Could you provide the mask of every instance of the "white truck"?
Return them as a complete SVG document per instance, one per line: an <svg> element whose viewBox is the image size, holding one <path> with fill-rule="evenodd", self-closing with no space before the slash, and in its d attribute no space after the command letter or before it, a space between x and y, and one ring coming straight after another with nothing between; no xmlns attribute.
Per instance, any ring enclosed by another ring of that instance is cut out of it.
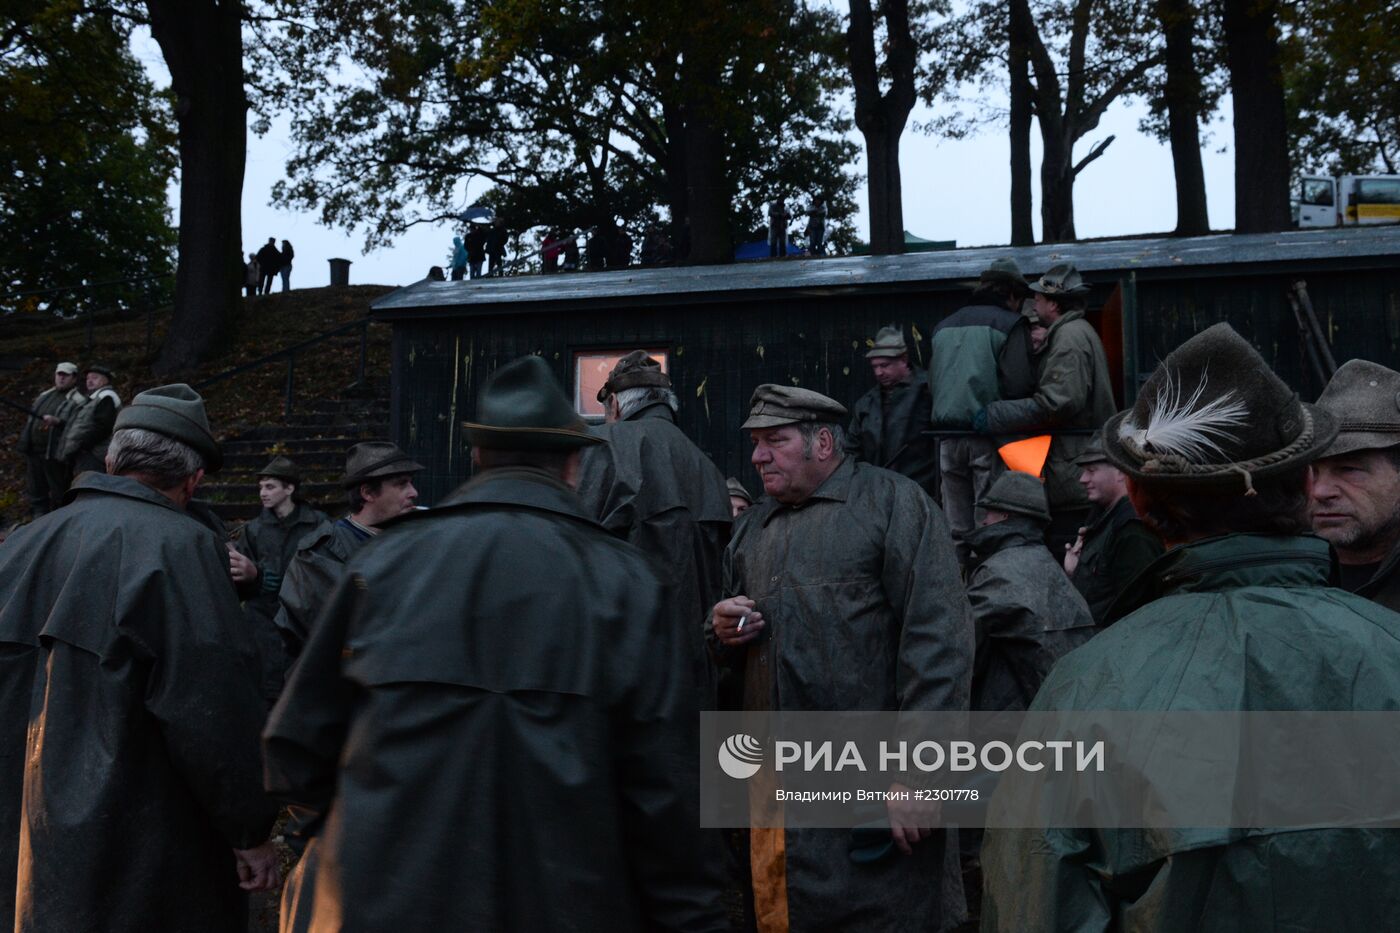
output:
<svg viewBox="0 0 1400 933"><path fill-rule="evenodd" d="M1400 175L1345 175L1338 178L1319 176L1302 176L1297 209L1297 227L1306 228L1400 223Z"/></svg>

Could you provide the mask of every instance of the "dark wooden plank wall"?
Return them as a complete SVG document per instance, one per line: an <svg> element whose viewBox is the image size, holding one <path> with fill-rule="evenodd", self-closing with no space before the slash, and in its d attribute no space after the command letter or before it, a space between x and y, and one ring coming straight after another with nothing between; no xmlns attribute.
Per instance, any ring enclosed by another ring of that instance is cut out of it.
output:
<svg viewBox="0 0 1400 933"><path fill-rule="evenodd" d="M557 313L404 320L395 323L394 429L397 440L427 467L419 487L426 505L438 500L470 475L469 450L459 423L471 417L483 378L504 362L532 352L549 360L570 396L573 390L573 353L593 349L667 348L670 352L672 377L681 403L680 426L726 472L756 489L748 459L750 443L739 429L755 386L767 382L795 384L821 391L849 405L874 385L864 354L867 342L884 323L902 323L916 364L926 362L929 336L936 322L966 302L967 291L823 295L762 302L627 309L561 310ZM1229 322L1256 345L1278 373L1310 400L1322 389L1308 372L1285 289L1293 276L1268 276L1140 281L1138 285L1139 370L1146 375L1176 345L1219 320ZM1360 356L1400 369L1400 270L1306 276L1318 314L1330 325L1338 361ZM1115 286L1102 282L1091 298L1091 322Z"/></svg>

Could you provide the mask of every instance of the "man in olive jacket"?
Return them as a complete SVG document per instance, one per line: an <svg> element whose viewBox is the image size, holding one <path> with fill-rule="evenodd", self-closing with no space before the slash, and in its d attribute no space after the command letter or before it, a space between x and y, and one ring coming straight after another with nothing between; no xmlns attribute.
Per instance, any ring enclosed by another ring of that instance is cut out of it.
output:
<svg viewBox="0 0 1400 933"><path fill-rule="evenodd" d="M69 464L73 475L86 471L103 472L107 444L114 429L116 417L122 406L122 401L112 384L116 374L108 367L92 363L85 372L86 402L73 413L71 421L66 425L57 456Z"/></svg>
<svg viewBox="0 0 1400 933"><path fill-rule="evenodd" d="M786 711L871 710L911 711L968 709L974 634L948 527L936 504L908 477L843 456L841 423L847 412L837 402L812 390L771 384L756 388L745 427L754 443L753 460L768 496L738 523L725 556L725 595L712 612L713 635L723 662L743 667L744 709ZM753 828L750 833L754 899L760 930L942 931L966 916L956 843L944 830L931 830L908 805L892 799L888 805L891 847L871 864L856 864L850 857L851 833L843 830Z"/></svg>
<svg viewBox="0 0 1400 933"><path fill-rule="evenodd" d="M54 367L54 385L38 395L30 406L35 414L27 418L21 431L17 450L26 458L26 481L25 490L32 514L36 518L59 506L70 482L68 467L58 456L64 424L87 399L76 384L77 366L70 362L60 362Z"/></svg>
<svg viewBox="0 0 1400 933"><path fill-rule="evenodd" d="M1352 359L1339 368L1318 400L1318 406L1330 412L1341 423L1337 438L1314 465L1312 520L1314 532L1330 542L1338 555L1341 587L1400 612L1400 373L1369 361Z"/></svg>
<svg viewBox="0 0 1400 933"><path fill-rule="evenodd" d="M1100 435L1096 435L1091 444L1074 462L1081 469L1080 482L1092 506L1086 526L1080 529L1078 540L1065 550L1064 567L1075 587L1088 603L1096 624L1101 627L1106 624L1110 607L1119 594L1125 590L1138 574L1162 554L1163 547L1160 540L1138 517L1127 495L1126 478L1119 469L1107 461Z"/></svg>
<svg viewBox="0 0 1400 933"><path fill-rule="evenodd" d="M1074 541L1087 516L1089 503L1078 481L1079 470L1072 461L1090 444L1093 435L1116 410L1106 355L1100 337L1084 316L1084 301L1089 289L1072 265L1056 265L1030 286L1035 295L1035 310L1040 320L1049 325L1045 346L1039 355L1037 387L1029 398L991 402L975 419L975 428L993 434L1054 434L1044 474L1052 517L1050 534L1053 553L1060 553L1064 545Z"/></svg>
<svg viewBox="0 0 1400 933"><path fill-rule="evenodd" d="M878 384L854 403L846 440L846 452L863 462L893 470L914 480L932 497L938 492L938 461L933 439L923 433L929 430L932 406L927 372L910 364L903 332L899 327L892 325L880 329L872 347L865 354Z"/></svg>
<svg viewBox="0 0 1400 933"><path fill-rule="evenodd" d="M1044 533L1050 517L1043 487L1039 478L1014 470L1000 475L981 503L985 511L981 527L968 539L974 553L974 564L967 586L976 632L976 650L972 689L972 709L989 711L1025 710L1058 659L1094 636L1094 621L1089 608L1044 545Z"/></svg>
<svg viewBox="0 0 1400 933"><path fill-rule="evenodd" d="M1114 608L1123 615L1092 640L1060 660L1043 685L1031 710L1196 711L1393 710L1400 687L1400 616L1355 595L1328 586L1332 564L1326 543L1308 534L1309 463L1333 441L1338 423L1326 410L1301 403L1247 343L1224 323L1193 337L1166 358L1143 388L1134 409L1112 418L1105 431L1105 453L1129 478L1129 494L1142 517L1170 546ZM1400 888L1389 880L1400 857L1400 832L1368 829L1274 829L1252 825L1248 828L1140 829L988 829L983 849L985 931L1102 931L1371 930L1392 928L1400 903ZM1107 813L1116 801L1098 800Z"/></svg>
<svg viewBox="0 0 1400 933"><path fill-rule="evenodd" d="M574 412L543 359L531 356L506 365L488 379L480 394L475 422L464 425L480 474L433 509L398 521L353 557L264 732L269 789L285 799L328 812L284 898L283 929L443 930L716 931L727 928L717 885L704 875L694 782L698 738L684 637L662 611L662 592L643 555L588 518L570 485L578 476L578 449L601 442Z"/></svg>
<svg viewBox="0 0 1400 933"><path fill-rule="evenodd" d="M637 350L620 360L597 395L606 407L607 424L593 430L607 443L587 447L581 458L578 493L588 515L651 558L667 601L667 613L687 644L692 659L699 709L712 709L715 703L715 676L705 637L705 620L709 609L720 597L722 556L732 521L726 480L708 456L684 435L674 421L678 403L669 378L645 351Z"/></svg>
<svg viewBox="0 0 1400 933"><path fill-rule="evenodd" d="M221 540L182 511L200 478L221 463L199 396L183 384L143 392L120 414L108 455L111 474L89 473L76 481L70 504L15 532L0 550L0 828L0 853L8 879L0 903L19 931L246 931L245 890L267 890L278 883L276 853L266 841L276 810L261 788L258 737L264 710L257 695L254 648L240 614Z"/></svg>

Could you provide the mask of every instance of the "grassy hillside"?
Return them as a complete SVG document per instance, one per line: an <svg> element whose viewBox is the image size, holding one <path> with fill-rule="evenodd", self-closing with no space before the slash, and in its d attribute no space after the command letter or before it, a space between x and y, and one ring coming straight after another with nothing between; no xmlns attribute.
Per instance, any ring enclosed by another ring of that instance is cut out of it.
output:
<svg viewBox="0 0 1400 933"><path fill-rule="evenodd" d="M117 371L115 387L125 402L146 388L170 381L196 382L365 316L372 301L392 289L388 286L303 289L244 300L230 346L225 354L178 380L156 378L149 369L169 321L169 309L136 318L98 317L93 330L93 347L89 353L86 323L55 324L23 319L0 320L0 384L0 396L25 405L51 384L54 364L67 359L81 366L98 361ZM282 422L286 361L277 361L210 387L206 395L212 427L222 440L252 428ZM296 390L299 406L335 396L356 378L359 355L359 335L354 331L297 355ZM23 459L14 450L25 416L10 409L0 409L0 512L6 525L24 516ZM370 328L369 381L387 385L389 364L388 327L376 324Z"/></svg>

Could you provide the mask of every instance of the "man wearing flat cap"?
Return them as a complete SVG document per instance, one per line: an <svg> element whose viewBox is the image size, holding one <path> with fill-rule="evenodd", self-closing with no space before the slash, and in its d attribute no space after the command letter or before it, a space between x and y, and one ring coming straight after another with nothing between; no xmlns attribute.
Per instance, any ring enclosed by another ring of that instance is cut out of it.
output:
<svg viewBox="0 0 1400 933"><path fill-rule="evenodd" d="M1163 553L1162 542L1138 517L1127 495L1126 478L1122 471L1107 461L1100 433L1074 462L1081 470L1079 481L1091 506L1087 521L1074 544L1066 547L1063 557L1063 565L1075 587L1088 603L1097 626L1106 624L1110 607L1117 597L1141 571Z"/></svg>
<svg viewBox="0 0 1400 933"><path fill-rule="evenodd" d="M269 788L287 800L328 814L284 896L283 929L543 930L619 931L728 929L716 885L703 874L696 781L698 733L685 635L663 611L663 594L646 558L591 519L575 493L581 450L603 443L579 418L544 359L532 355L498 368L480 390L475 419L464 425L478 475L431 510L406 517L353 556L264 733Z"/></svg>
<svg viewBox="0 0 1400 933"><path fill-rule="evenodd" d="M1051 433L1053 437L1044 473L1052 518L1049 536L1053 553L1061 553L1065 544L1072 544L1088 516L1089 503L1078 481L1079 470L1073 461L1090 444L1093 434L1116 410L1107 359L1100 337L1083 315L1089 288L1072 265L1062 264L1051 267L1030 289L1035 295L1035 313L1049 327L1044 348L1038 353L1036 386L1028 397L990 402L974 418L975 429L994 435Z"/></svg>
<svg viewBox="0 0 1400 933"><path fill-rule="evenodd" d="M1312 497L1312 523L1314 532L1332 544L1339 559L1342 587L1400 612L1400 462L1400 373L1366 360L1351 360L1338 369L1319 399L1318 406L1330 412L1341 424L1337 438L1314 465Z"/></svg>
<svg viewBox="0 0 1400 933"><path fill-rule="evenodd" d="M959 559L965 566L971 553L965 540L975 528L975 505L1005 468L997 453L998 439L970 435L976 414L996 400L1025 398L1034 391L1036 380L1028 324L1019 311L1029 288L1014 259L996 259L982 274L968 304L936 325L931 338L930 373L932 392L932 426L938 430L960 432L941 438L938 445L942 504L957 543Z"/></svg>
<svg viewBox="0 0 1400 933"><path fill-rule="evenodd" d="M218 470L222 459L199 394L181 383L144 391L119 413L107 455L107 472L78 476L67 505L14 532L0 552L0 869L10 881L0 898L17 931L127 929L246 931L246 890L268 890L278 883L276 852L267 840L276 809L263 792L258 737L264 714L257 690L255 650L230 583L223 541L183 511L203 475Z"/></svg>
<svg viewBox="0 0 1400 933"><path fill-rule="evenodd" d="M60 506L71 480L68 465L58 457L64 426L87 399L77 384L77 366L70 362L60 362L54 367L53 386L40 393L29 406L34 413L27 419L21 431L17 450L26 460L26 495L33 517L38 517Z"/></svg>
<svg viewBox="0 0 1400 933"><path fill-rule="evenodd" d="M1043 684L1030 710L1197 711L1339 711L1393 709L1400 692L1400 616L1361 597L1328 586L1332 565L1326 542L1308 534L1310 464L1333 442L1339 425L1326 409L1301 403L1249 344L1224 323L1207 329L1171 352L1143 387L1134 408L1111 418L1104 431L1104 453L1128 476L1128 494L1142 518L1170 547L1114 605L1112 625L1060 660ZM1391 830L1261 827L1251 823L1248 829L988 829L983 848L983 931L1081 930L1386 929L1393 926L1397 895L1391 884L1357 885L1356 878L1388 878L1400 856L1400 835ZM1125 804L1108 781L1088 805L1101 815ZM1166 771L1144 771L1145 794L1172 796ZM1156 749L1160 760L1193 753L1164 732ZM1048 772L1033 780L1056 783Z"/></svg>
<svg viewBox="0 0 1400 933"><path fill-rule="evenodd" d="M379 533L379 526L415 508L418 495L412 477L423 468L391 441L367 441L352 446L348 452L346 472L341 482L347 493L349 513L333 523L327 520L301 538L293 557L286 566L278 593L279 606L274 620L286 647L290 662L295 660L306 640L314 622L352 554Z"/></svg>
<svg viewBox="0 0 1400 933"><path fill-rule="evenodd" d="M842 433L847 410L825 395L793 386L763 385L754 390L746 429L754 445L752 458L768 496L739 522L725 555L724 598L712 610L712 630L719 659L742 670L745 709L788 711L867 710L967 710L973 651L973 630L947 525L938 507L912 479L844 455ZM929 818L896 799L889 803L892 855L867 865L851 861L849 831L753 828L750 835L754 903L760 930L943 930L965 917L956 840L929 828Z"/></svg>
<svg viewBox="0 0 1400 933"><path fill-rule="evenodd" d="M1041 480L1024 472L1009 471L998 477L982 501L983 519L969 540L975 558L967 585L976 631L976 651L972 690L972 709L991 711L1024 710L1029 706L1044 679L1059 658L1094 635L1094 621L1088 606L1045 546L1043 538L1051 516Z"/></svg>
<svg viewBox="0 0 1400 933"><path fill-rule="evenodd" d="M109 368L100 364L90 364L85 372L86 402L76 410L64 431L61 445L58 450L58 458L69 464L73 475L86 471L103 472L107 445L113 432L117 415L122 406L122 401L112 384L116 374Z"/></svg>
<svg viewBox="0 0 1400 933"><path fill-rule="evenodd" d="M914 480L931 496L937 493L937 457L933 440L923 433L928 430L931 408L927 372L911 365L902 329L895 324L880 329L866 356L877 384L855 402L847 431L846 452L860 461L894 470Z"/></svg>
<svg viewBox="0 0 1400 933"><path fill-rule="evenodd" d="M282 455L272 458L256 475L262 511L238 531L233 548L247 560L234 562L231 571L244 603L244 613L258 646L263 696L270 707L280 693L288 662L285 644L274 621L280 605L278 597L284 573L291 563L303 539L329 520L325 514L301 500L296 491L301 483L300 471L292 461Z"/></svg>
<svg viewBox="0 0 1400 933"><path fill-rule="evenodd" d="M709 609L720 596L722 554L729 537L732 518L725 478L708 456L681 432L674 419L679 404L669 378L644 350L634 351L621 358L597 395L605 406L607 423L594 430L606 443L591 446L582 452L577 490L587 513L614 534L652 558L666 598L667 613L685 639L691 654L697 702L702 710L714 707L716 682L703 627Z"/></svg>

